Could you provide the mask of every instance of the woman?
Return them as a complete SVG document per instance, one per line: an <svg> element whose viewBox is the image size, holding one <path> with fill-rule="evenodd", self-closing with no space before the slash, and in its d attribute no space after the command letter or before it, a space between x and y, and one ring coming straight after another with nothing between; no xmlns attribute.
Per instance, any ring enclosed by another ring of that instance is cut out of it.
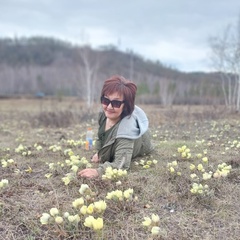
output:
<svg viewBox="0 0 240 240"><path fill-rule="evenodd" d="M121 169L122 168L127 169L130 167L131 161L134 158L145 154L149 154L153 149L150 139L150 135L148 127L149 122L147 117L143 110L137 106L135 106L135 98L137 87L134 83L121 76L113 76L106 80L101 91L101 102L103 110L99 115L99 123L98 138L96 142L97 153L92 158L92 162L99 163L98 169L88 168L81 171L77 174L81 177L91 178L100 176L104 173L106 168L110 166L113 168Z"/></svg>

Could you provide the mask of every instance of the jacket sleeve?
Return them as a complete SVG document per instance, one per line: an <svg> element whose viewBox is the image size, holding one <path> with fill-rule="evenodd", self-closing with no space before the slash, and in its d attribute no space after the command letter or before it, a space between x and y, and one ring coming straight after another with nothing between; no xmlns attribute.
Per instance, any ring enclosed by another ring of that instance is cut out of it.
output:
<svg viewBox="0 0 240 240"><path fill-rule="evenodd" d="M112 162L108 161L105 161L102 165L101 163L97 169L97 170L100 176L103 175L107 167L111 167L114 169L129 169L131 162L133 153L134 141L135 140L123 138L118 138L120 139L117 139L113 147L112 151L114 151L114 157Z"/></svg>
<svg viewBox="0 0 240 240"><path fill-rule="evenodd" d="M103 123L104 119L104 115L105 116L103 111L100 111L98 117L98 125L99 123L98 132L100 128ZM101 142L99 138L98 139L98 134L97 132L97 136L95 144L95 148L98 152L101 148Z"/></svg>

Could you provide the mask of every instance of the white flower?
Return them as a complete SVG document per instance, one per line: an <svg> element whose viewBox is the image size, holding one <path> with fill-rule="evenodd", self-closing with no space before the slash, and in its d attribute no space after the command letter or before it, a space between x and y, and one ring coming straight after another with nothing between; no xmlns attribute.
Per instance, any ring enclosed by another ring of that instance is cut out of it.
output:
<svg viewBox="0 0 240 240"><path fill-rule="evenodd" d="M153 227L152 227L151 231L152 235L158 235L160 232L160 227L155 226Z"/></svg>
<svg viewBox="0 0 240 240"><path fill-rule="evenodd" d="M69 222L71 222L71 223L75 221L75 216L71 215L70 215L67 217Z"/></svg>
<svg viewBox="0 0 240 240"><path fill-rule="evenodd" d="M63 223L63 218L61 216L57 216L55 219L55 221L58 225L59 224Z"/></svg>
<svg viewBox="0 0 240 240"><path fill-rule="evenodd" d="M68 218L70 216L69 212L65 212L63 216L66 218Z"/></svg>
<svg viewBox="0 0 240 240"><path fill-rule="evenodd" d="M79 190L79 193L83 195L84 195L85 191L88 189L90 189L88 185L86 184L82 184Z"/></svg>
<svg viewBox="0 0 240 240"><path fill-rule="evenodd" d="M47 213L43 213L41 218L40 219L41 224L44 224L42 225L47 224L48 224L48 219L49 221L50 215Z"/></svg>
<svg viewBox="0 0 240 240"><path fill-rule="evenodd" d="M80 220L80 218L78 214L74 215L69 215L68 217L68 221L71 222L77 222L77 224Z"/></svg>
<svg viewBox="0 0 240 240"><path fill-rule="evenodd" d="M153 164L157 164L158 162L158 161L154 159L153 162Z"/></svg>

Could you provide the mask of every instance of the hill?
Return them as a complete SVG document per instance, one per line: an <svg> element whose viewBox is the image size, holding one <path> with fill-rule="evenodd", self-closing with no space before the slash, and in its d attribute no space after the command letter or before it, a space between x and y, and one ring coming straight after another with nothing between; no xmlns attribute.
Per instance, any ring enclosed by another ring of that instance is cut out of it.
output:
<svg viewBox="0 0 240 240"><path fill-rule="evenodd" d="M34 95L40 92L46 95L77 96L82 100L86 99L87 83L86 85L87 78L91 78L91 93L95 101L99 98L98 94L105 79L114 74L119 74L134 81L138 86L138 98L141 103L160 103L165 105L178 104L217 104L223 101L221 86L218 74L214 73L197 72L187 73L172 68L165 65L159 61L154 62L130 51L124 52L117 49L117 47L110 45L94 49L89 46L79 46L53 38L33 37L31 38L17 38L13 39L9 38L0 39L0 83L1 87L0 92L0 96L10 96L26 94Z"/></svg>

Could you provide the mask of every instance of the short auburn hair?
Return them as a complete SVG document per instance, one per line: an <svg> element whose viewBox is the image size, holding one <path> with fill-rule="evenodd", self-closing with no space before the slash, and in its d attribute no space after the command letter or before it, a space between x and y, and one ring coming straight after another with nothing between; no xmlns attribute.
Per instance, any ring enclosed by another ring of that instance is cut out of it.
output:
<svg viewBox="0 0 240 240"><path fill-rule="evenodd" d="M119 94L123 96L124 106L123 111L121 115L121 119L122 118L126 116L131 115L134 109L135 103L135 99L137 88L137 86L131 81L127 79L122 76L116 75L112 75L109 79L105 80L101 93L101 97L117 92Z"/></svg>

